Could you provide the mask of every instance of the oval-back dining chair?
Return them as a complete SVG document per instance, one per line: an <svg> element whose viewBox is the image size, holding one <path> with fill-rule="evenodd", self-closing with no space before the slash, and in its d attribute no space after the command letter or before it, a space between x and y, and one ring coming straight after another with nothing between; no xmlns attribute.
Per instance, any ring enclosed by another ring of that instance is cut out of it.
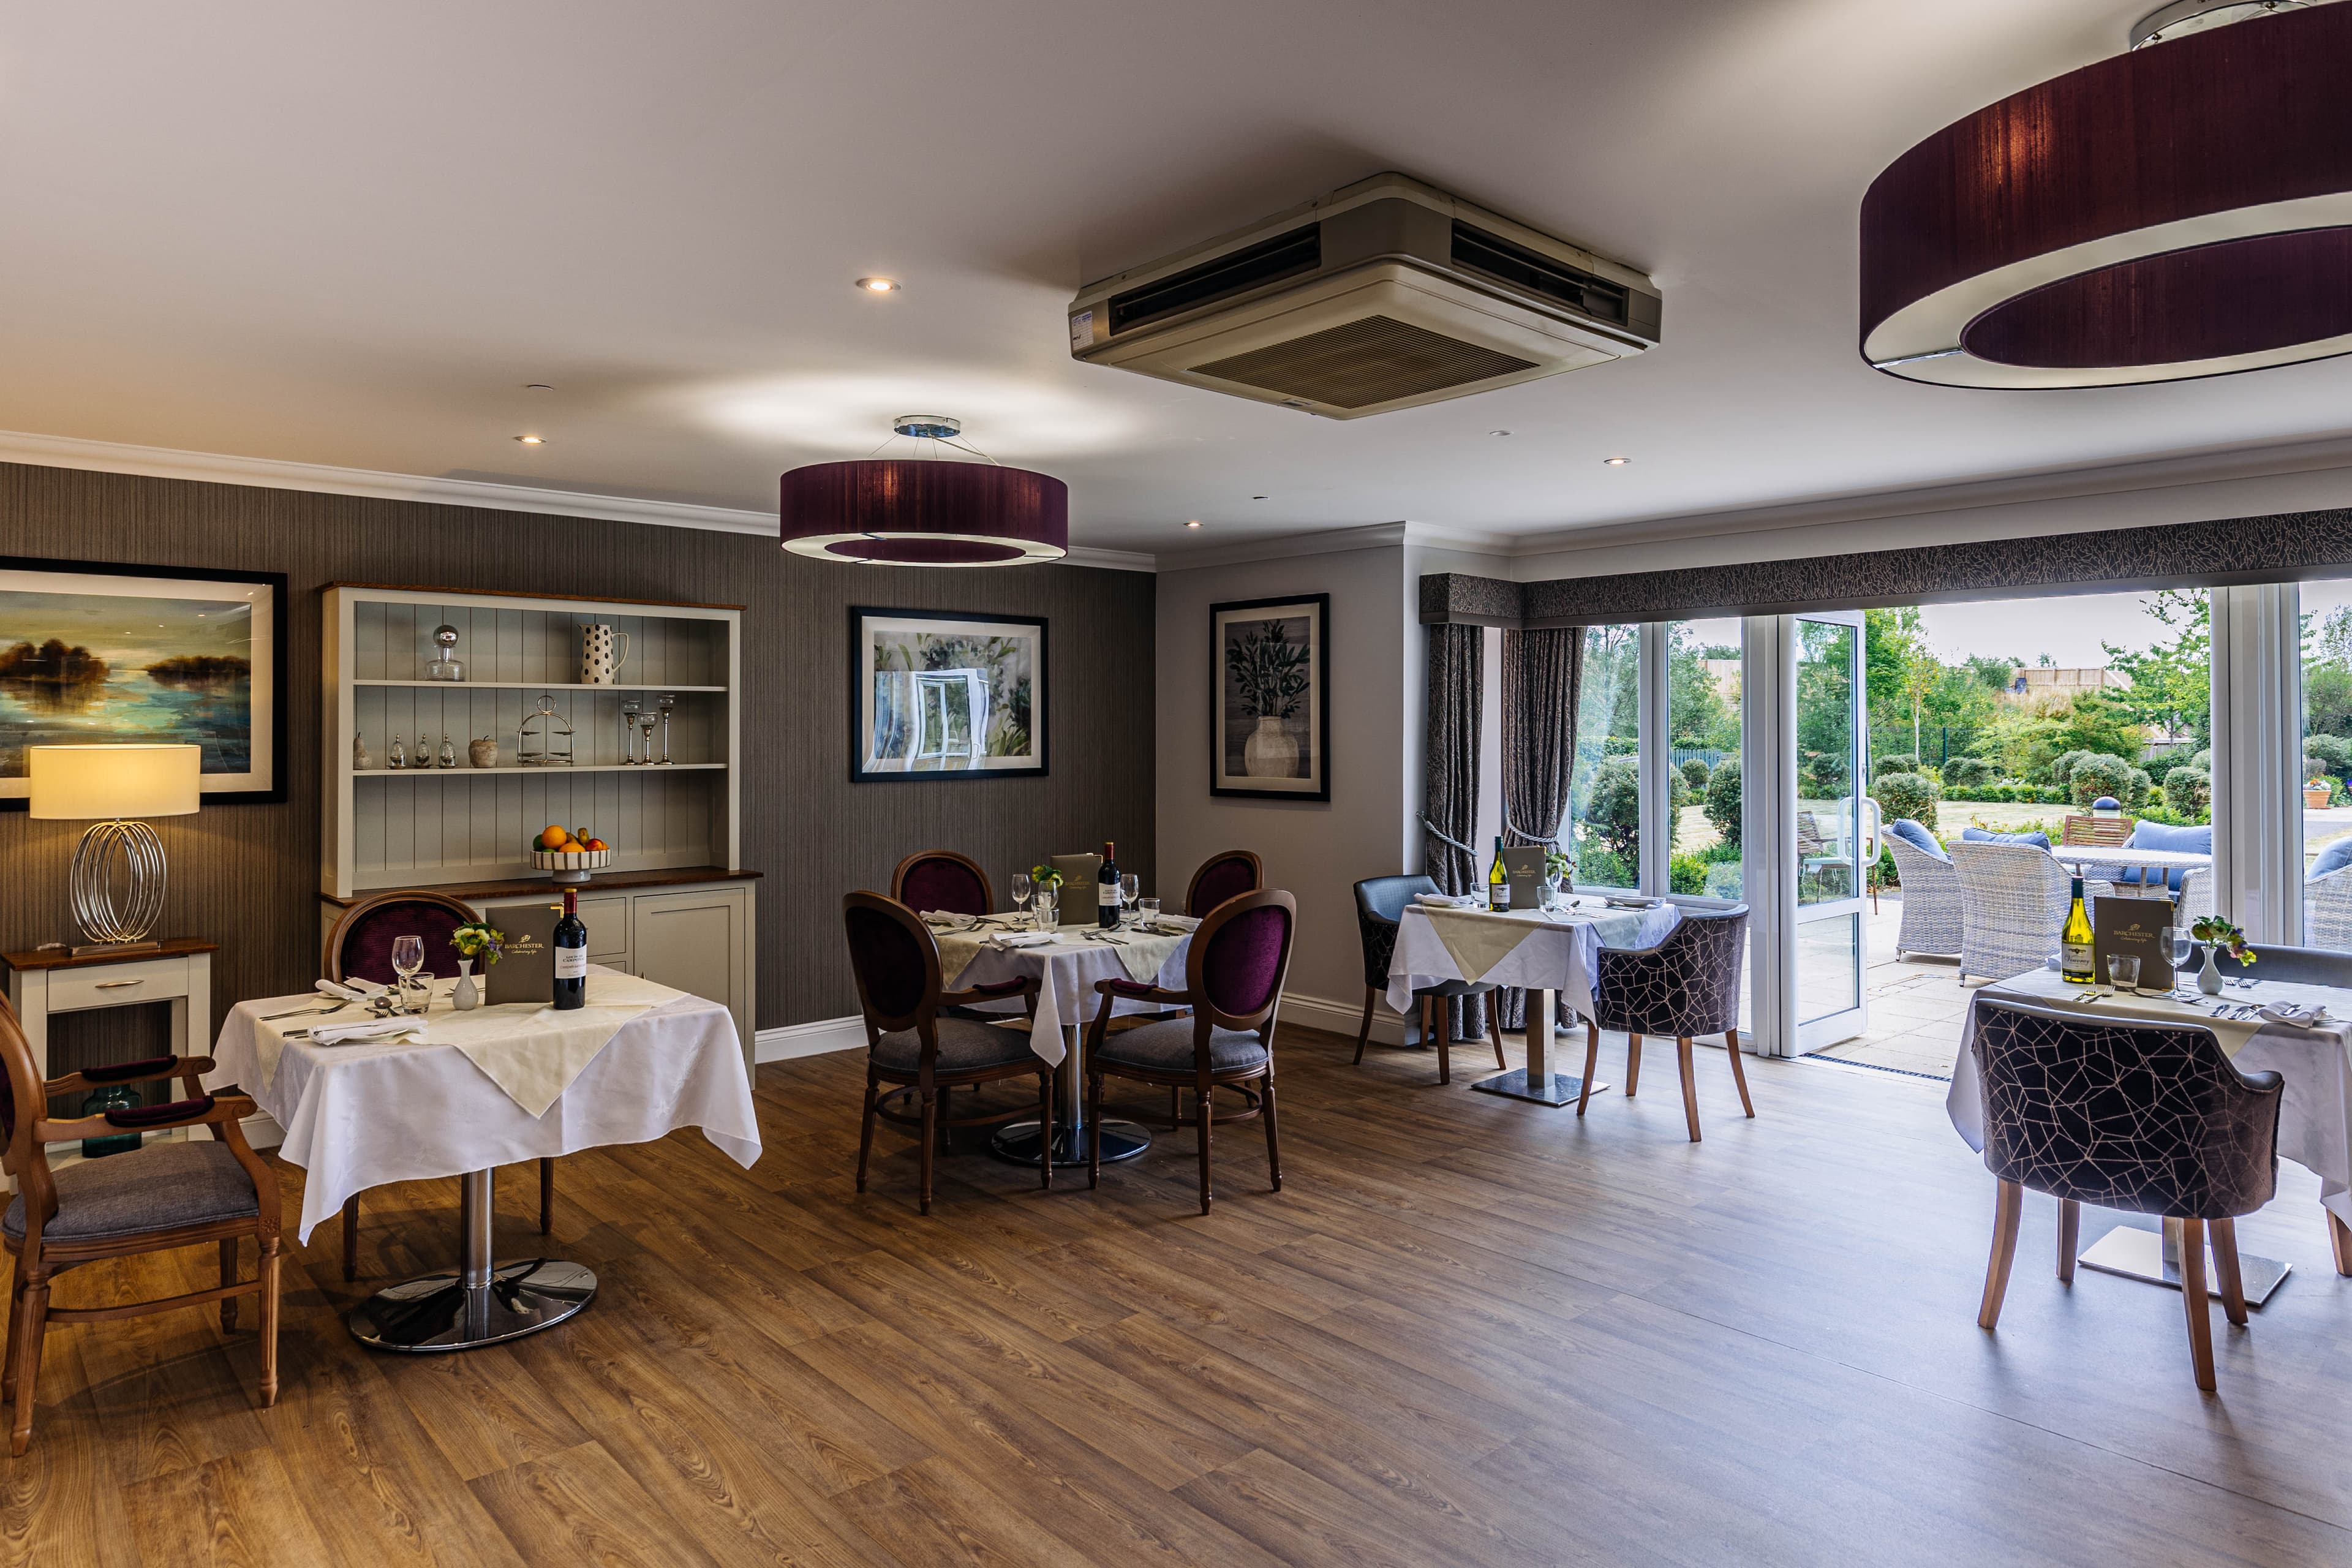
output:
<svg viewBox="0 0 2352 1568"><path fill-rule="evenodd" d="M1281 1191L1271 1045L1296 925L1296 902L1286 891L1263 890L1235 897L1218 906L1196 930L1187 954L1185 990L1177 992L1118 978L1101 981L1095 986L1102 1000L1089 1028L1087 1053L1090 1187L1100 1184L1100 1099L1105 1075L1194 1091L1199 1141L1200 1204L1204 1215L1212 1208L1211 1149L1214 1089L1235 1088L1250 1109L1223 1118L1227 1122L1262 1117L1265 1124L1271 1187ZM1191 1016L1164 1019L1111 1035L1107 1031L1113 1006L1120 999L1169 1004L1192 1009Z"/></svg>
<svg viewBox="0 0 2352 1568"><path fill-rule="evenodd" d="M1185 897L1184 912L1192 917L1202 917L1230 898L1256 890L1263 886L1263 866L1259 855L1245 849L1230 849L1209 858L1193 874Z"/></svg>
<svg viewBox="0 0 2352 1568"><path fill-rule="evenodd" d="M326 978L338 982L359 978L390 985L397 977L391 960L392 942L397 936L415 935L422 938L425 960L422 973L442 979L457 975L458 952L449 941L454 931L478 918L471 907L455 897L431 889L415 889L383 891L354 903L340 917L326 939L320 966ZM344 1201L341 1217L344 1279L357 1279L360 1194L354 1194ZM541 1234L551 1234L554 1195L554 1159L540 1160L541 1189Z"/></svg>
<svg viewBox="0 0 2352 1568"><path fill-rule="evenodd" d="M909 855L898 864L892 877L890 898L918 912L945 912L983 917L996 912L990 880L975 861L951 850L927 850Z"/></svg>

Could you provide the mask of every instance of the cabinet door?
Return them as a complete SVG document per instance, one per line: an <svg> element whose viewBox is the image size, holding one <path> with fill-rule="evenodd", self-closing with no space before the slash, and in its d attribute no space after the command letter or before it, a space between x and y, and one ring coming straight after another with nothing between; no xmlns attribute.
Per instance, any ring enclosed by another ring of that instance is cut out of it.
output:
<svg viewBox="0 0 2352 1568"><path fill-rule="evenodd" d="M636 895L633 900L634 969L638 975L725 1005L733 1015L748 1063L751 1054L750 910L747 893L739 888L716 891Z"/></svg>

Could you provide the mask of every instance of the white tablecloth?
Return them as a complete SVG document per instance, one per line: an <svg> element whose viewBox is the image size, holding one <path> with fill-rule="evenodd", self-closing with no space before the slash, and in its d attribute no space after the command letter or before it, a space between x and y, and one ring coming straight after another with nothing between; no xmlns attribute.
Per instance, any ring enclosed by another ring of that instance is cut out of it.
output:
<svg viewBox="0 0 2352 1568"><path fill-rule="evenodd" d="M2088 989L2044 968L1982 987L1970 1000L1947 1103L1950 1120L1972 1149L1983 1147L1981 1092L1972 1045L1975 1005L1983 998L2014 1000L2084 1013L2088 1018L2195 1024L2210 1028L2237 1066L2246 1071L2277 1071L2284 1080L2277 1152L2320 1175L2323 1203L2339 1218L2352 1225L2352 1057L2346 1030L2352 1018L2352 991L2275 981L2263 982L2250 991L2231 988L2223 997L2189 1005L2158 996L2103 995L2098 1002L2078 1005L2072 1000ZM2237 1021L2210 1017L2215 1001L2236 1005L2284 1001L2325 1005L2331 1014L2332 1028L2302 1029L2266 1021Z"/></svg>
<svg viewBox="0 0 2352 1568"><path fill-rule="evenodd" d="M1452 981L1485 981L1508 986L1555 991L1566 998L1572 1012L1588 1018L1593 1015L1591 980L1601 945L1640 948L1655 944L1681 920L1679 908L1663 903L1644 911L1609 910L1596 900L1586 900L1574 910L1549 918L1533 910L1471 917L1524 925L1527 934L1498 961L1477 974L1467 974L1422 905L1410 904L1403 912L1389 973L1388 1005L1400 1015L1412 1011L1413 991Z"/></svg>
<svg viewBox="0 0 2352 1568"><path fill-rule="evenodd" d="M1066 1053L1064 1027L1084 1027L1094 1018L1100 1004L1094 986L1101 979L1130 980L1120 950L1104 942L1086 940L1078 930L1057 932L1052 944L1013 949L983 944L947 984L953 991L1034 974L1041 982L1035 1020L1031 1031L1031 1049L1042 1059L1058 1068ZM1177 942L1161 964L1154 984L1167 989L1182 990L1192 938L1189 933ZM1114 1013L1162 1010L1163 1004L1114 1000ZM981 1010L1018 1014L1022 1004L981 1004Z"/></svg>
<svg viewBox="0 0 2352 1568"><path fill-rule="evenodd" d="M207 1088L238 1083L285 1131L279 1153L307 1172L298 1235L304 1240L352 1194L385 1183L441 1177L607 1144L650 1142L681 1127L697 1126L725 1153L748 1168L761 1154L761 1143L740 1041L726 1007L692 995L642 1015L624 1026L542 1115L531 1117L455 1047L410 1041L321 1047L289 1041L267 1088L261 1083L256 1019L319 1000L312 994L240 1002L222 1025Z"/></svg>

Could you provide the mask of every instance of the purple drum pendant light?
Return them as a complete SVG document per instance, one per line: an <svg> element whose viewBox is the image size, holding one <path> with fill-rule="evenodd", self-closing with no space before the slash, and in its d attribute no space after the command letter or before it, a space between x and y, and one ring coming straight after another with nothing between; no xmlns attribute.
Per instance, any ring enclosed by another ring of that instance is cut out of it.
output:
<svg viewBox="0 0 2352 1568"><path fill-rule="evenodd" d="M2028 89L1949 125L1895 160L1869 188L1861 213L1861 353L1874 368L1909 380L1969 387L2047 388L2120 385L2231 374L2352 353L2352 5L2252 0L2175 0L2132 29L2130 51Z"/></svg>
<svg viewBox="0 0 2352 1568"><path fill-rule="evenodd" d="M911 459L869 459L816 464L793 469L781 476L781 542L787 551L824 560L930 566L998 566L1054 560L1067 554L1068 487L1052 476L983 461L973 462L932 457ZM895 434L971 452L958 441L961 422L942 416L901 416L892 423Z"/></svg>

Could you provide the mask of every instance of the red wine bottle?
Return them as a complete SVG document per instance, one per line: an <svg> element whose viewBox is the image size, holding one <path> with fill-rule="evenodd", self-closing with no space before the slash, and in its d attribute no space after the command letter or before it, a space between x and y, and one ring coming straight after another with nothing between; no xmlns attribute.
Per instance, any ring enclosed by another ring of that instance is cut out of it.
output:
<svg viewBox="0 0 2352 1568"><path fill-rule="evenodd" d="M1120 874L1116 863L1113 842L1105 841L1097 880L1098 926L1103 929L1115 928L1118 923L1121 909L1118 886Z"/></svg>
<svg viewBox="0 0 2352 1568"><path fill-rule="evenodd" d="M576 912L576 892L569 886L563 889L563 912L552 932L554 968L552 1006L559 1010L580 1009L585 1003L588 936L585 926Z"/></svg>

